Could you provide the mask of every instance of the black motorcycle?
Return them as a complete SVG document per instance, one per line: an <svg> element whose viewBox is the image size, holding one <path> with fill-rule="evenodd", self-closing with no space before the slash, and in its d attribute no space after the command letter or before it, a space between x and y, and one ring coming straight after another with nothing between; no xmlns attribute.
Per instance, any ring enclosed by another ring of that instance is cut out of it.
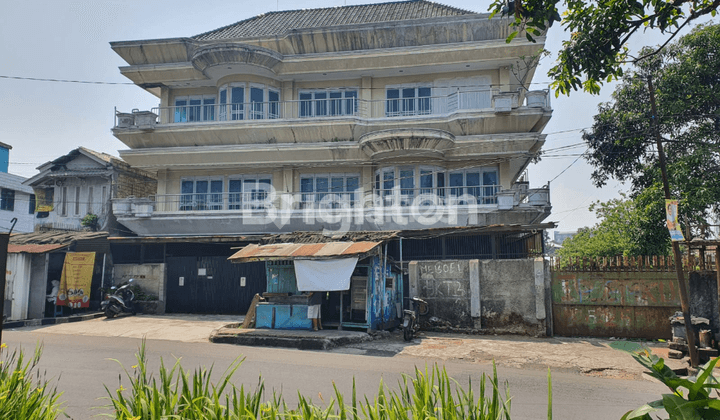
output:
<svg viewBox="0 0 720 420"><path fill-rule="evenodd" d="M134 279L129 279L127 283L117 288L115 286L111 287L111 294L105 295L106 299L101 302L101 309L105 314L106 318L112 318L121 313L131 313L132 315L136 315L136 311L134 304L135 295L131 288Z"/></svg>
<svg viewBox="0 0 720 420"><path fill-rule="evenodd" d="M411 341L415 333L419 330L420 326L419 317L422 315L426 315L429 311L428 303L425 301L417 297L410 298L409 309L404 309L403 325L402 323L404 341Z"/></svg>

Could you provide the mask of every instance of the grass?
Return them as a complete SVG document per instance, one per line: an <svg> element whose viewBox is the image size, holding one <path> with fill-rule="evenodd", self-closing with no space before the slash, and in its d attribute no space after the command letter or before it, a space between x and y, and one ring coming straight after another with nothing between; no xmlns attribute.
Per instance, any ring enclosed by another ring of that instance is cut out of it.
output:
<svg viewBox="0 0 720 420"><path fill-rule="evenodd" d="M40 372L37 366L42 353L42 345L37 346L31 358L27 359L23 350L8 351L6 344L1 344L0 351L0 419L49 420L55 419L63 413L59 399L62 393L58 393L56 387L51 386L50 381L46 379L46 374Z"/></svg>

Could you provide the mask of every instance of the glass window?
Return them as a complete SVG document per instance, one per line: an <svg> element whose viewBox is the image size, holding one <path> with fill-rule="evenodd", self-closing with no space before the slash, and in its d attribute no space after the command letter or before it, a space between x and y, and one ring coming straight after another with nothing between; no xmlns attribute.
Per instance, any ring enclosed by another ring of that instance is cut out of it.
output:
<svg viewBox="0 0 720 420"><path fill-rule="evenodd" d="M182 180L181 185L181 195L179 209L180 211L201 210L221 210L223 207L223 180Z"/></svg>
<svg viewBox="0 0 720 420"><path fill-rule="evenodd" d="M232 210L248 209L252 210L257 209L265 209L268 205L267 200L270 196L271 187L271 179L267 178L261 178L257 175L249 175L239 179L230 179L228 185L229 196L228 201L228 208Z"/></svg>
<svg viewBox="0 0 720 420"><path fill-rule="evenodd" d="M0 192L0 210L14 211L15 194L14 190L2 188Z"/></svg>
<svg viewBox="0 0 720 420"><path fill-rule="evenodd" d="M402 116L423 115L431 113L431 87L405 87L403 88L390 88L386 90L386 116L390 117L395 116Z"/></svg>
<svg viewBox="0 0 720 420"><path fill-rule="evenodd" d="M402 169L399 171L400 177L399 182L400 184L401 204L402 205L408 206L412 204L412 200L414 196L415 181L414 176L414 169Z"/></svg>
<svg viewBox="0 0 720 420"><path fill-rule="evenodd" d="M497 193L499 189L498 180L498 176L497 171L487 171L483 173L483 183L484 187L483 198L483 203L488 204L497 204Z"/></svg>
<svg viewBox="0 0 720 420"><path fill-rule="evenodd" d="M338 90L326 90L307 92L300 92L299 96L300 102L300 117L354 115L357 111L357 90L346 90L340 89Z"/></svg>
<svg viewBox="0 0 720 420"><path fill-rule="evenodd" d="M241 199L242 189L242 184L241 180L234 179L229 181L228 189L229 193L229 204L228 208L231 210L236 210L241 209L242 197Z"/></svg>
<svg viewBox="0 0 720 420"><path fill-rule="evenodd" d="M227 111L228 113L227 106L227 88L222 88L219 92L219 103L220 107L219 112L219 118L222 122L223 121L227 120Z"/></svg>
<svg viewBox="0 0 720 420"><path fill-rule="evenodd" d="M355 192L359 186L359 175L333 174L302 175L300 184L301 192L301 208L312 208L320 204L328 208L340 208L348 205L350 206L354 205L355 197Z"/></svg>
<svg viewBox="0 0 720 420"><path fill-rule="evenodd" d="M91 214L89 213L94 213L93 210L94 191L94 187L90 186L88 188L87 205L87 209L86 213Z"/></svg>
<svg viewBox="0 0 720 420"><path fill-rule="evenodd" d="M268 90L268 97L269 105L268 114L268 118L272 119L276 119L280 117L279 112L279 92L274 90Z"/></svg>
<svg viewBox="0 0 720 420"><path fill-rule="evenodd" d="M208 97L203 99L203 121L215 121L215 97Z"/></svg>
<svg viewBox="0 0 720 420"><path fill-rule="evenodd" d="M60 215L64 216L67 215L67 187L62 187L60 201L61 199L61 204Z"/></svg>
<svg viewBox="0 0 720 420"><path fill-rule="evenodd" d="M265 119L264 110L264 90L261 88L251 87L250 92L251 112L250 119Z"/></svg>
<svg viewBox="0 0 720 420"><path fill-rule="evenodd" d="M187 99L176 99L175 103L174 122L187 122Z"/></svg>
<svg viewBox="0 0 720 420"><path fill-rule="evenodd" d="M174 117L173 122L189 122L210 121L215 119L215 96L193 96L189 97L188 96L175 98ZM221 96L226 96L226 92L221 90Z"/></svg>
<svg viewBox="0 0 720 420"><path fill-rule="evenodd" d="M31 194L30 196L29 207L29 214L33 214L35 213L36 205L36 198L35 194Z"/></svg>
<svg viewBox="0 0 720 420"><path fill-rule="evenodd" d="M245 100L244 95L245 90L244 87L239 87L231 87L231 120L240 120L244 119L244 104Z"/></svg>

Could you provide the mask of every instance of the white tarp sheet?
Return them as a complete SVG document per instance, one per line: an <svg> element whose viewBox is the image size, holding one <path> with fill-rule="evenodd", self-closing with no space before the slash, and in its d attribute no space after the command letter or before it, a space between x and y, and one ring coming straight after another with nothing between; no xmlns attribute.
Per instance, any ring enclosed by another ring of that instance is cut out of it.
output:
<svg viewBox="0 0 720 420"><path fill-rule="evenodd" d="M295 259L294 264L298 290L301 291L336 291L349 290L350 286L350 279L358 260L358 257L347 258L327 260L303 260Z"/></svg>

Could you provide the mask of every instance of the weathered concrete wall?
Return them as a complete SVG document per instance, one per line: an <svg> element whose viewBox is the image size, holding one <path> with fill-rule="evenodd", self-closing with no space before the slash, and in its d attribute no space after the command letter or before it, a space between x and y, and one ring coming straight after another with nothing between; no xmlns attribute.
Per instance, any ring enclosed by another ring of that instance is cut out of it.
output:
<svg viewBox="0 0 720 420"><path fill-rule="evenodd" d="M116 285L133 278L137 284L141 287L144 292L157 296L159 301L164 303L158 306L158 313L164 313L165 291L166 267L162 262L158 264L114 264L114 270L113 281Z"/></svg>
<svg viewBox="0 0 720 420"><path fill-rule="evenodd" d="M430 313L422 320L429 327L444 327L466 329L479 329L490 332L516 333L537 335L546 333L549 297L549 268L542 259L517 259L513 260L454 260L412 261L409 266L410 280L409 278L410 296L418 296L428 301Z"/></svg>
<svg viewBox="0 0 720 420"><path fill-rule="evenodd" d="M28 319L37 319L45 317L45 305L47 294L48 283L47 276L48 254L31 254L31 261L30 292L29 296Z"/></svg>

